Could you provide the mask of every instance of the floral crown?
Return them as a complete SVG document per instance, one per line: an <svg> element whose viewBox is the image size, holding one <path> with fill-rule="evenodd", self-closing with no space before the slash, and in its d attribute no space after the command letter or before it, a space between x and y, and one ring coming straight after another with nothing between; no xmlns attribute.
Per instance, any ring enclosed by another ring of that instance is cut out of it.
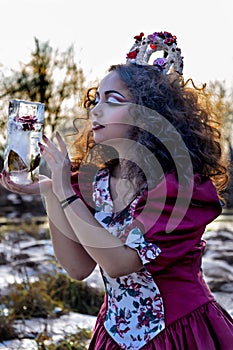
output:
<svg viewBox="0 0 233 350"><path fill-rule="evenodd" d="M163 51L163 57L154 59L153 66L156 66L160 68L164 74L168 74L172 68L180 74L182 74L183 68L183 58L181 55L181 49L177 47L177 38L168 32L164 31L165 32L156 32L145 37L143 32L133 38L136 40L126 57L127 62L135 63L139 65L149 65L149 61L150 57L154 52L159 51Z"/></svg>

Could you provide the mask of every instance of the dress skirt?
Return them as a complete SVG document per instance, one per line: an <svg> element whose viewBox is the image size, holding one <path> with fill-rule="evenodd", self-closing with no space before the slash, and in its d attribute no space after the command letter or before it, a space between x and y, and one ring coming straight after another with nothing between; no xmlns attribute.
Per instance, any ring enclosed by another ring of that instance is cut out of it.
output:
<svg viewBox="0 0 233 350"><path fill-rule="evenodd" d="M209 301L209 302L169 325L139 350L233 350L233 321L231 317L219 304L214 301ZM104 327L105 310L102 308L97 318L96 324L93 332L93 336L88 349L91 350L122 350L111 337L107 332Z"/></svg>

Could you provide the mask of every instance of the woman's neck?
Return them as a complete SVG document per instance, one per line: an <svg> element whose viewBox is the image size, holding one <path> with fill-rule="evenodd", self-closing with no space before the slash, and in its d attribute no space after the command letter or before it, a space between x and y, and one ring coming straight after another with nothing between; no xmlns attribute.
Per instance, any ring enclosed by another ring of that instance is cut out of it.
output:
<svg viewBox="0 0 233 350"><path fill-rule="evenodd" d="M111 176L115 178L116 179L121 179L122 177L122 163L119 159L119 161L113 168L111 174Z"/></svg>
<svg viewBox="0 0 233 350"><path fill-rule="evenodd" d="M136 193L133 179L130 179L123 176L121 164L120 163L114 167L111 173L110 182L110 191L114 206L114 208L115 212L119 212L121 211L128 206L131 201L135 198Z"/></svg>

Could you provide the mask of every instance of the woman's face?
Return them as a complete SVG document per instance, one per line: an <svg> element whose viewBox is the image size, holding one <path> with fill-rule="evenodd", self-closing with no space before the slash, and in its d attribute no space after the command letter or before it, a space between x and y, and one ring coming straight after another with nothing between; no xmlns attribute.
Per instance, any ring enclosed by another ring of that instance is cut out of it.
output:
<svg viewBox="0 0 233 350"><path fill-rule="evenodd" d="M92 111L92 128L95 142L98 144L107 141L107 143L113 146L117 143L123 143L123 139L127 138L127 134L130 127L129 122L129 107L132 99L128 90L122 81L121 81L117 72L112 71L102 80L97 91L96 98L96 104Z"/></svg>

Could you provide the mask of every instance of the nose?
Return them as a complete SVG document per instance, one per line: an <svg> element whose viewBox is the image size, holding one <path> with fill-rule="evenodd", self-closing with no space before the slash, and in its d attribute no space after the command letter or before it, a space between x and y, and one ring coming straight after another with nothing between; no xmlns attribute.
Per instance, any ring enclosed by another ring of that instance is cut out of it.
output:
<svg viewBox="0 0 233 350"><path fill-rule="evenodd" d="M101 117L103 114L103 104L101 103L97 103L92 110L92 115L97 117Z"/></svg>

